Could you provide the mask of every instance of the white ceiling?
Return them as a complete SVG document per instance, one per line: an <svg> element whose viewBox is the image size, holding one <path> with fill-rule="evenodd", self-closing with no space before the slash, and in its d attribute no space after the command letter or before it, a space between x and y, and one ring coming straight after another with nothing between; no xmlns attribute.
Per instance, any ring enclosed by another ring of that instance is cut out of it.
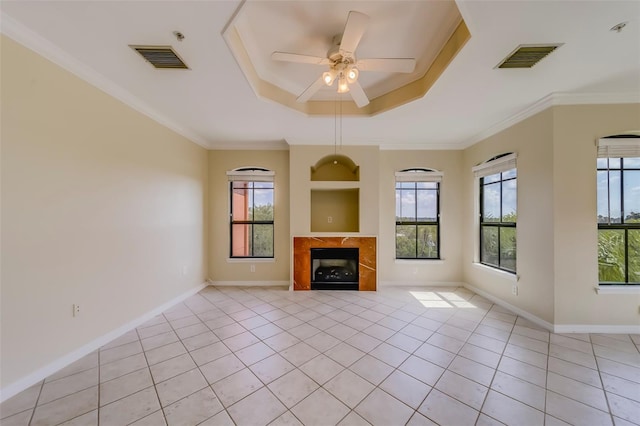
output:
<svg viewBox="0 0 640 426"><path fill-rule="evenodd" d="M334 144L334 117L311 117L256 96L221 35L239 7L240 1L5 1L0 2L2 32L40 53L111 94L207 148L268 148L293 144ZM472 1L455 2L472 35L470 40L423 98L372 117L343 117L342 143L357 145L379 145L385 148L463 148L540 107L556 103L640 102L640 1ZM420 43L430 25L416 26L415 22L429 22L423 2L259 1L245 23L252 29L254 55L269 55L272 49L305 52L321 56L326 40L343 29L348 9L371 14L369 46L364 35L361 56L405 56L403 49L425 48ZM565 43L562 47L531 69L506 70L493 68L520 44ZM189 71L155 70L127 46L131 44L172 45L190 67ZM289 77L276 76L287 90L300 91L318 75L315 66L298 66ZM621 33L609 29L620 22L629 22ZM172 34L175 29L185 34L185 40L179 43ZM290 18L285 26L280 18L284 13Z"/></svg>

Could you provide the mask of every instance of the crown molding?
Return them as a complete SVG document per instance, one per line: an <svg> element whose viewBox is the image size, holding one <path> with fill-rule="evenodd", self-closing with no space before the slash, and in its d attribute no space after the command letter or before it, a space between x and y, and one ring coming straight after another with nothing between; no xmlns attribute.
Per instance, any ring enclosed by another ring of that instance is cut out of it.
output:
<svg viewBox="0 0 640 426"><path fill-rule="evenodd" d="M459 143L457 149L465 149L485 139L511 127L520 122L528 118L553 106L568 105L586 105L609 104L621 104L640 103L640 92L590 93L570 93L556 92L548 95L517 113L490 127L484 131L465 141Z"/></svg>
<svg viewBox="0 0 640 426"><path fill-rule="evenodd" d="M131 93L107 78L94 69L86 65L71 55L3 12L0 12L0 32L25 47L33 51L100 90L122 102L126 105L200 146L209 149L210 145L206 139L162 114Z"/></svg>
<svg viewBox="0 0 640 426"><path fill-rule="evenodd" d="M222 143L219 144L214 142L207 149L214 150L224 151L235 150L250 150L273 151L279 150L280 151L289 151L289 144L283 140L278 141L266 141L254 142Z"/></svg>
<svg viewBox="0 0 640 426"><path fill-rule="evenodd" d="M449 143L443 142L435 142L431 143L425 142L419 143L400 143L396 144L390 143L380 144L378 148L382 151L391 151L396 150L400 151L419 150L460 150L466 148L457 143L453 142Z"/></svg>

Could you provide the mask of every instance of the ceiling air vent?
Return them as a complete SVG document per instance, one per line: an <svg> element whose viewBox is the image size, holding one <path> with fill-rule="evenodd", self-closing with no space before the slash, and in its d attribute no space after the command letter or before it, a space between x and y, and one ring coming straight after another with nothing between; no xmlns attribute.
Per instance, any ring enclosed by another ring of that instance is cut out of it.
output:
<svg viewBox="0 0 640 426"><path fill-rule="evenodd" d="M158 69L190 69L182 60L172 48L171 46L146 46L130 45L130 47L136 51L146 60Z"/></svg>
<svg viewBox="0 0 640 426"><path fill-rule="evenodd" d="M504 59L496 68L531 68L541 60L563 44L551 44L549 45L521 45L513 52Z"/></svg>

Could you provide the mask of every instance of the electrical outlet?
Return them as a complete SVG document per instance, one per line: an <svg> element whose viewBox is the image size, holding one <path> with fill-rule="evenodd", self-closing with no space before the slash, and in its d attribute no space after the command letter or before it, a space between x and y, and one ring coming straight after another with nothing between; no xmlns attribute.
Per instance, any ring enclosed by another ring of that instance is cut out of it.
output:
<svg viewBox="0 0 640 426"><path fill-rule="evenodd" d="M331 224L333 221L333 220L332 216L328 216L327 218L327 222Z"/></svg>
<svg viewBox="0 0 640 426"><path fill-rule="evenodd" d="M185 264L182 268L182 275L185 276L187 275L187 267Z"/></svg>
<svg viewBox="0 0 640 426"><path fill-rule="evenodd" d="M72 310L73 316L74 317L79 316L80 312L80 305L76 304L73 304L72 306L73 312Z"/></svg>
<svg viewBox="0 0 640 426"><path fill-rule="evenodd" d="M513 285L512 288L512 294L516 296L518 295L518 287L517 285Z"/></svg>
<svg viewBox="0 0 640 426"><path fill-rule="evenodd" d="M250 272L255 272L255 264L251 264L250 267Z"/></svg>

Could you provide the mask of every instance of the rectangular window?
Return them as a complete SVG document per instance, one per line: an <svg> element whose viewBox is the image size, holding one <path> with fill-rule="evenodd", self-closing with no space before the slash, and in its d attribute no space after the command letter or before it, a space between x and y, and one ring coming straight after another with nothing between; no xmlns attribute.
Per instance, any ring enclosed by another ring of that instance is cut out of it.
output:
<svg viewBox="0 0 640 426"><path fill-rule="evenodd" d="M242 176L234 175L230 175L230 257L235 258L274 258L274 181L244 180L240 179L252 179L251 175Z"/></svg>
<svg viewBox="0 0 640 426"><path fill-rule="evenodd" d="M479 178L479 198L480 216L479 231L480 235L479 260L482 264L512 273L516 273L517 257L516 229L517 217L517 170L515 166L515 154L509 154L494 159L473 168L475 176Z"/></svg>
<svg viewBox="0 0 640 426"><path fill-rule="evenodd" d="M599 150L600 157L597 161L597 210L598 232L598 268L600 284L640 284L640 157L608 157Z"/></svg>
<svg viewBox="0 0 640 426"><path fill-rule="evenodd" d="M439 197L441 173L419 169L411 169L396 173L396 186L395 190L396 202L396 259L440 259L440 220Z"/></svg>

